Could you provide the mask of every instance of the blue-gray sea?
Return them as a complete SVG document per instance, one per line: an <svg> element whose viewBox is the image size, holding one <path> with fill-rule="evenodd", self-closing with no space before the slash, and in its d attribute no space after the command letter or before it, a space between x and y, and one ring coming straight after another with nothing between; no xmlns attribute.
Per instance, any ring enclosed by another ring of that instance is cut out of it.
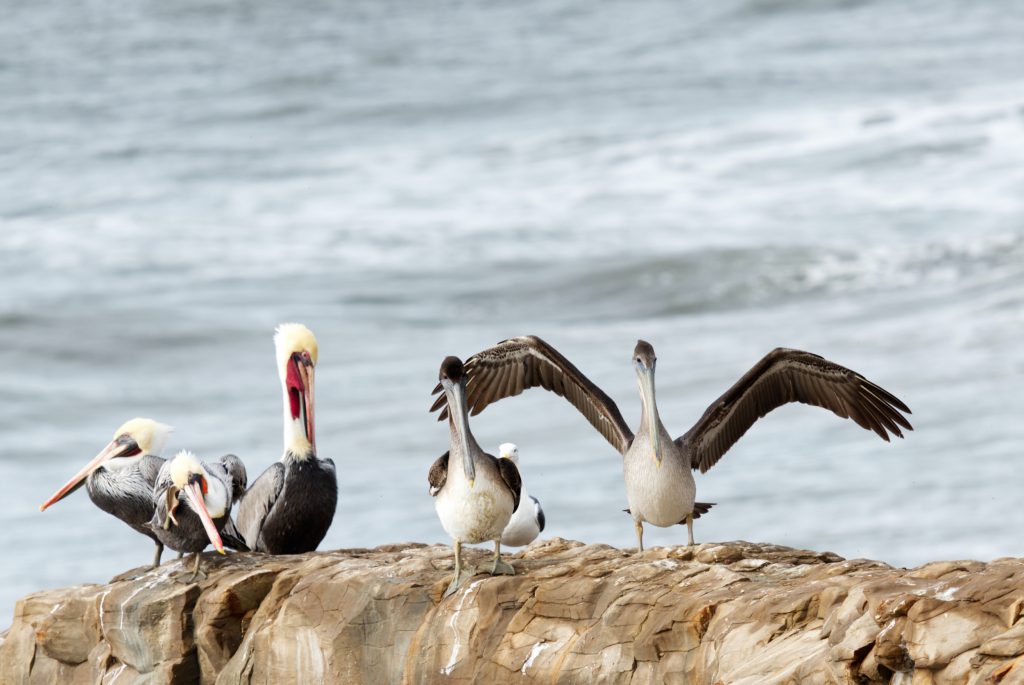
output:
<svg viewBox="0 0 1024 685"><path fill-rule="evenodd" d="M152 544L92 505L83 489L42 514L37 507L133 416L150 416L177 427L166 452L189 448L208 458L234 451L255 476L281 455L281 399L270 336L278 322L303 321L319 336L318 447L339 466L340 505L324 549L445 539L427 492L426 470L447 445L447 429L426 412L440 361L523 333L550 341L617 401L631 424L640 415L631 350L639 336L658 350L658 398L665 424L677 435L761 356L777 345L809 349L863 373L910 404L915 431L892 445L818 408L784 407L757 424L698 485L698 498L719 505L695 527L698 541L762 540L909 565L940 559L1024 555L1024 6L1010 1L591 0L270 2L109 0L0 2L0 612L6 625L16 598L35 590L106 579L150 559ZM547 535L632 547L619 455L563 400L538 389L492 407L471 422L481 444L518 443L525 482L547 511ZM685 528L648 530L651 545L685 543Z"/></svg>

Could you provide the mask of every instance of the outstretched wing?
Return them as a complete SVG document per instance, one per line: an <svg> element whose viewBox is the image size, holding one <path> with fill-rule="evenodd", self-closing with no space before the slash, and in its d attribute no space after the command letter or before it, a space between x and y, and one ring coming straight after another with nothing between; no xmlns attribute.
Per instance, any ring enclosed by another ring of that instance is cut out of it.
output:
<svg viewBox="0 0 1024 685"><path fill-rule="evenodd" d="M559 352L536 336L524 336L503 341L470 357L464 365L469 380L466 389L467 407L471 415L479 414L490 404L504 398L518 395L528 388L541 387L567 399L621 454L625 454L634 436L627 425L615 403ZM431 411L442 410L438 420L445 420L449 414L443 393L433 404ZM434 390L434 394L440 393L441 387L439 383Z"/></svg>
<svg viewBox="0 0 1024 685"><path fill-rule="evenodd" d="M809 352L778 348L765 356L725 393L709 406L699 421L685 434L674 441L689 455L691 467L706 473L756 421L774 409L787 403L798 402L826 408L842 418L851 418L862 427L873 431L888 442L890 433L902 438L901 427L912 431L912 426L901 412L911 413L910 409L892 394L853 371Z"/></svg>
<svg viewBox="0 0 1024 685"><path fill-rule="evenodd" d="M256 479L251 487L244 494L238 504L236 519L236 528L242 534L244 541L250 549L257 549L263 525L277 501L283 488L285 473L285 466L280 462L276 462L269 467Z"/></svg>

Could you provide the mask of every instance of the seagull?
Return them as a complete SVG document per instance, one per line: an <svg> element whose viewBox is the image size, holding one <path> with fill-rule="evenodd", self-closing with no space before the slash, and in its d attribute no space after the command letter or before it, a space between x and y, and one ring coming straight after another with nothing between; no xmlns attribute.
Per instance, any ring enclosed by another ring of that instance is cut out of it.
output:
<svg viewBox="0 0 1024 685"><path fill-rule="evenodd" d="M903 413L912 413L902 401L858 373L807 351L779 348L768 353L719 398L713 402L689 431L673 440L662 423L655 400L655 353L652 344L639 339L631 357L637 375L641 401L640 425L636 433L629 428L615 403L559 352L536 335L507 339L468 358L464 368L468 379L465 409L475 416L493 402L539 386L567 399L622 455L627 497L640 552L643 548L643 523L664 527L686 522L689 545L693 544L693 520L701 511L695 500L695 483L691 470L708 471L757 420L778 407L793 401L825 408L842 418L849 418L888 442L891 434L903 438L902 429L913 430ZM440 421L449 415L442 397L433 404L432 411L441 410Z"/></svg>
<svg viewBox="0 0 1024 685"><path fill-rule="evenodd" d="M501 544L508 546L524 546L536 539L545 526L545 515L538 499L527 493L525 486L521 487L519 504L502 534ZM507 459L519 467L519 453L518 448L515 444L506 442L499 445L499 459Z"/></svg>

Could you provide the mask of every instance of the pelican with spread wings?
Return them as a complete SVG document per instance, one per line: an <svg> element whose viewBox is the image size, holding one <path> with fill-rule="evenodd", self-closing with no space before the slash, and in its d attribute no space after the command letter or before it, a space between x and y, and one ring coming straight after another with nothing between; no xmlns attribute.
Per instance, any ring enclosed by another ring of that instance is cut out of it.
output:
<svg viewBox="0 0 1024 685"><path fill-rule="evenodd" d="M641 396L641 417L638 432L631 431L614 402L558 351L535 335L511 338L471 356L465 363L467 382L466 404L471 416L481 413L489 404L539 386L567 399L622 454L629 511L634 521L639 548L642 552L644 522L661 527L687 523L689 545L693 544L693 521L710 506L695 501L695 482L691 470L708 471L759 418L787 403L798 402L828 409L841 418L849 418L888 442L891 434L903 438L902 429L913 430L905 415L912 412L901 400L856 372L809 352L778 348L767 354L711 405L689 431L673 440L661 421L655 399L655 353L652 345L640 339L632 353ZM441 410L440 421L448 417L444 394L433 405L432 410Z"/></svg>

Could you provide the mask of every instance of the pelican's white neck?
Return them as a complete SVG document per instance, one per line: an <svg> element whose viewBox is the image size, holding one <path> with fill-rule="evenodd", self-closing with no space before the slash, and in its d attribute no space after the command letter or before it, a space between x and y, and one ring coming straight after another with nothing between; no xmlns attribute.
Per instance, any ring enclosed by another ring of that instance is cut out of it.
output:
<svg viewBox="0 0 1024 685"><path fill-rule="evenodd" d="M297 418L292 417L288 393L286 388L284 392L284 409L283 413L284 433L284 452L281 461L305 460L315 456L312 446L306 436L304 423L301 416Z"/></svg>

